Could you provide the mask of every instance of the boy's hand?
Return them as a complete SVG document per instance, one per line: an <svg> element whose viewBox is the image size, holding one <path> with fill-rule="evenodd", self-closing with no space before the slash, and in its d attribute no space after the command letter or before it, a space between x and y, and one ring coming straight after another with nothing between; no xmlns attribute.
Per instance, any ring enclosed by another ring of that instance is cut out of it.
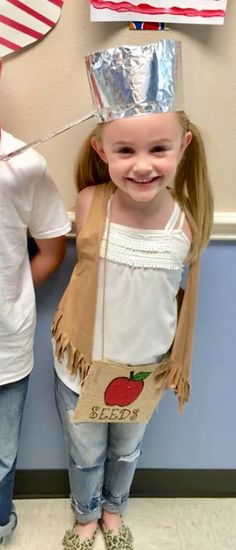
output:
<svg viewBox="0 0 236 550"><path fill-rule="evenodd" d="M64 236L54 238L50 239L39 239L35 240L38 250L31 260L31 268L34 285L37 287L39 286L47 280L51 274L55 271L62 261L65 255L66 249L66 241Z"/></svg>

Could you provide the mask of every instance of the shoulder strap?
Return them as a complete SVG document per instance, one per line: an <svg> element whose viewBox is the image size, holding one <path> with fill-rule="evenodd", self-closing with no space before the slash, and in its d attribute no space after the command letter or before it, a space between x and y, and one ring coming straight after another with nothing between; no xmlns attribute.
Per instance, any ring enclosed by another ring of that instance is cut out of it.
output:
<svg viewBox="0 0 236 550"><path fill-rule="evenodd" d="M169 232L173 230L176 224L180 214L180 208L177 202L175 202L171 215L165 226L164 230Z"/></svg>
<svg viewBox="0 0 236 550"><path fill-rule="evenodd" d="M183 226L185 219L185 214L183 210L181 213L181 214L179 223L177 227L177 229L182 229L183 227Z"/></svg>

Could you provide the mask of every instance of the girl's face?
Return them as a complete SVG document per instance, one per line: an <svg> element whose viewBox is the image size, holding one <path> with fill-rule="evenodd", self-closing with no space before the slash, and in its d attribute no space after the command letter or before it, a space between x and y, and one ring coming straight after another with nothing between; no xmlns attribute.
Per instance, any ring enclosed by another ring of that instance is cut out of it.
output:
<svg viewBox="0 0 236 550"><path fill-rule="evenodd" d="M134 201L152 201L164 189L172 184L178 164L184 151L191 140L191 133L187 132L184 136L176 113L159 113L150 115L140 116L114 121L103 125L101 140L93 137L91 143L95 150L108 166L111 179L121 191L127 193Z"/></svg>

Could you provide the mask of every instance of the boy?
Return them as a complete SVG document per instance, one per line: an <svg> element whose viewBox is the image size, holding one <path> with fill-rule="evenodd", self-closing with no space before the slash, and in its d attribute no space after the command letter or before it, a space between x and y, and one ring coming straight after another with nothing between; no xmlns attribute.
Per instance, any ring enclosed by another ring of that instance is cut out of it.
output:
<svg viewBox="0 0 236 550"><path fill-rule="evenodd" d="M0 162L0 364L0 546L9 538L17 523L17 516L12 502L14 486L16 461L23 410L27 389L29 374L33 365L33 343L35 323L35 302L34 287L43 283L61 263L65 253L65 234L70 231L71 225L63 207L61 199L47 169L46 161L35 150L30 149L7 162ZM0 154L5 154L19 147L23 144L5 131L0 129ZM27 245L28 231L35 241L37 246L36 254L29 260ZM3 63L0 59L0 75Z"/></svg>

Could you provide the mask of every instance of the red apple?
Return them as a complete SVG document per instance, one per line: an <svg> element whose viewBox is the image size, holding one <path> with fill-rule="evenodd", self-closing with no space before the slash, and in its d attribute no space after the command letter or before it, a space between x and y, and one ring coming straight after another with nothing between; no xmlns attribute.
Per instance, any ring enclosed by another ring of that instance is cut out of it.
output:
<svg viewBox="0 0 236 550"><path fill-rule="evenodd" d="M144 386L144 379L148 377L152 373L148 372L139 372L136 376L132 370L130 373L130 378L126 377L118 377L112 380L107 387L105 391L104 398L105 404L109 406L113 406L117 405L121 407L124 407L131 404L138 398L142 391Z"/></svg>

